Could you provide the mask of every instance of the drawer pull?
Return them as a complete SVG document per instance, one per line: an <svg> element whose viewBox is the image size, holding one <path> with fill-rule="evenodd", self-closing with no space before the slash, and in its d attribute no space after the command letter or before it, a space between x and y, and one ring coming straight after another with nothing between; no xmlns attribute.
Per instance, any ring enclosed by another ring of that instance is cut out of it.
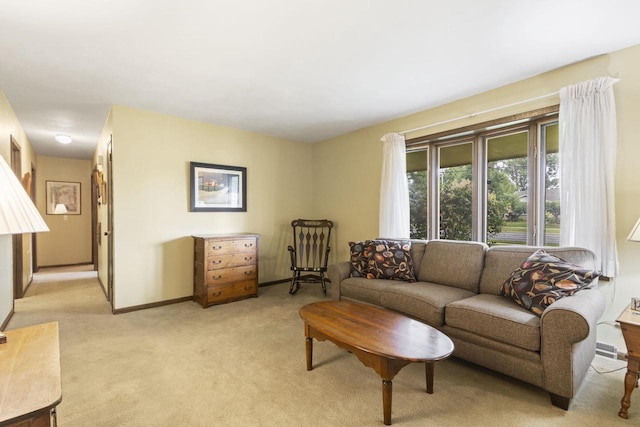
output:
<svg viewBox="0 0 640 427"><path fill-rule="evenodd" d="M244 258L245 261L249 261L253 259L253 257L249 256L245 257Z"/></svg>
<svg viewBox="0 0 640 427"><path fill-rule="evenodd" d="M247 291L253 290L254 287L252 286L246 286L245 285L244 290Z"/></svg>
<svg viewBox="0 0 640 427"><path fill-rule="evenodd" d="M214 260L213 259L212 264L218 265L216 264L221 264L222 262L222 260Z"/></svg>
<svg viewBox="0 0 640 427"><path fill-rule="evenodd" d="M244 274L248 276L253 274L253 271L245 271Z"/></svg>
<svg viewBox="0 0 640 427"><path fill-rule="evenodd" d="M213 281L214 280L218 280L222 279L222 275L217 275L219 276L212 276Z"/></svg>
<svg viewBox="0 0 640 427"><path fill-rule="evenodd" d="M217 291L219 292L213 292L211 293L211 297L217 297L221 295L222 293L222 291Z"/></svg>
<svg viewBox="0 0 640 427"><path fill-rule="evenodd" d="M253 243L245 243L244 246L247 247L252 247L253 245Z"/></svg>
<svg viewBox="0 0 640 427"><path fill-rule="evenodd" d="M212 247L212 250L218 250L222 249L222 245L216 245Z"/></svg>

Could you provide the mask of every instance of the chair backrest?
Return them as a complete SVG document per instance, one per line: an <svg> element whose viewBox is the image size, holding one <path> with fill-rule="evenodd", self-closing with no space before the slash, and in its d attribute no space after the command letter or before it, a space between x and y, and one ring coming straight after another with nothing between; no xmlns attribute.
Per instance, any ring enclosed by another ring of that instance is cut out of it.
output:
<svg viewBox="0 0 640 427"><path fill-rule="evenodd" d="M326 271L330 246L330 239L333 222L325 219L319 220L312 220L298 219L292 221L291 225L293 229L293 245L295 256L295 267L302 269L307 269L315 271Z"/></svg>

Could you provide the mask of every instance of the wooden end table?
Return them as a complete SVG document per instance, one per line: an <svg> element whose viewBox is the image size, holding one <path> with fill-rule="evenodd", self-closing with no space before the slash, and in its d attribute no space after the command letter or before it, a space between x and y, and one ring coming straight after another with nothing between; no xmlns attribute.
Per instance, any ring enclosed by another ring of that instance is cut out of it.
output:
<svg viewBox="0 0 640 427"><path fill-rule="evenodd" d="M623 418L628 419L628 410L630 406L630 398L633 390L638 387L638 380L640 377L640 311L634 311L628 306L620 315L616 321L620 324L627 348L628 360L627 371L624 382L625 388L625 392L621 402L621 408L618 415Z"/></svg>
<svg viewBox="0 0 640 427"><path fill-rule="evenodd" d="M0 345L0 426L22 427L27 426L44 426L57 425L55 409L62 399L58 323L52 322L13 330L6 331L7 342Z"/></svg>
<svg viewBox="0 0 640 427"><path fill-rule="evenodd" d="M313 338L321 341L328 340L357 356L364 365L373 369L382 377L383 409L384 425L391 425L392 387L392 379L403 367L413 362L424 362L426 373L426 391L433 394L434 362L448 357L453 353L454 347L453 343L446 335L434 328L395 312L369 305L340 301L322 301L303 306L299 313L305 324L307 371L312 370Z"/></svg>

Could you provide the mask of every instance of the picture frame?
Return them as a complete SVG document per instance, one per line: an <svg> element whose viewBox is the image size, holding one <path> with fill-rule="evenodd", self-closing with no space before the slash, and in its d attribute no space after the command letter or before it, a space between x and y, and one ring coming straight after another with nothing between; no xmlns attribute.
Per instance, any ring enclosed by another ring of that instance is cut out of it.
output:
<svg viewBox="0 0 640 427"><path fill-rule="evenodd" d="M54 181L46 181L46 215L81 215L81 182Z"/></svg>
<svg viewBox="0 0 640 427"><path fill-rule="evenodd" d="M190 212L247 212L247 184L246 175L247 171L246 167L241 167L194 162L190 162Z"/></svg>

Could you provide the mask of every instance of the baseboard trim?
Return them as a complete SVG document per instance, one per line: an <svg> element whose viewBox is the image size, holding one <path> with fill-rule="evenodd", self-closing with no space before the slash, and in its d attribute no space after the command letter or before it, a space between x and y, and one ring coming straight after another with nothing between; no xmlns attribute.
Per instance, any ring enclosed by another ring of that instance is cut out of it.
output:
<svg viewBox="0 0 640 427"><path fill-rule="evenodd" d="M178 303L189 301L193 301L193 296L188 296L169 300L161 301L153 303L139 305L137 306L132 306L113 310L113 314L121 314L136 311L168 305ZM279 280L261 283L260 282L259 287L269 286L281 283L289 282L291 279L280 279ZM103 283L100 281L101 285ZM103 289L104 292L104 286Z"/></svg>
<svg viewBox="0 0 640 427"><path fill-rule="evenodd" d="M107 300L109 299L108 296L108 294L106 288L99 275L97 275L97 278L100 285Z"/></svg>
<svg viewBox="0 0 640 427"><path fill-rule="evenodd" d="M93 262L81 262L79 263L66 264L52 265L40 265L38 266L38 270L45 268L49 268L66 267L80 266L87 265L93 265Z"/></svg>
<svg viewBox="0 0 640 427"><path fill-rule="evenodd" d="M33 274L30 279L28 284L27 285L24 289L22 295L23 298L25 294L26 294L30 287L33 282Z"/></svg>
<svg viewBox="0 0 640 427"><path fill-rule="evenodd" d="M8 324L10 321L15 312L14 313L14 308L12 308L7 317L4 321L0 327L0 331L4 331L8 325Z"/></svg>
<svg viewBox="0 0 640 427"><path fill-rule="evenodd" d="M121 314L136 311L168 305L189 301L193 301L193 296L187 296L189 297L184 297L168 300L161 301L153 303L145 304L134 306L127 307L119 309L114 309L112 314Z"/></svg>
<svg viewBox="0 0 640 427"><path fill-rule="evenodd" d="M280 279L278 280L261 283L260 282L259 287L264 287L274 285L291 281L290 277L286 279Z"/></svg>

